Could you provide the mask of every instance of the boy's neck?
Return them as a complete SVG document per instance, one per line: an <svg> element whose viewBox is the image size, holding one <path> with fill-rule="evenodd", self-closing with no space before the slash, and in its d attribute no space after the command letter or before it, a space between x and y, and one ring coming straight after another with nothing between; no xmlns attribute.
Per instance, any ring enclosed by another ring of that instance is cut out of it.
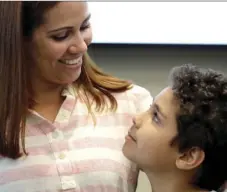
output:
<svg viewBox="0 0 227 192"><path fill-rule="evenodd" d="M179 174L167 173L163 173L158 175L156 174L146 172L146 174L150 182L152 190L152 192L162 192L166 191L171 192L207 192L209 191L199 189L189 184L189 177L185 176L185 177Z"/></svg>

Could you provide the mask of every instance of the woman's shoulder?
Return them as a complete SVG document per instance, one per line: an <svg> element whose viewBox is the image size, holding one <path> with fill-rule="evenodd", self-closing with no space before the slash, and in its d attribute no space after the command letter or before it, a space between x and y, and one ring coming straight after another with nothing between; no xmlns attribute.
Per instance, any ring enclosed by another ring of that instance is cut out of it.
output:
<svg viewBox="0 0 227 192"><path fill-rule="evenodd" d="M133 84L131 88L124 92L125 93L120 94L122 97L124 94L124 98L126 98L128 102L133 102L137 110L136 110L138 113L146 111L149 108L153 101L153 98L150 92L145 88L141 86L134 84ZM119 98L118 96L117 98ZM122 98L121 96L120 98Z"/></svg>
<svg viewBox="0 0 227 192"><path fill-rule="evenodd" d="M132 84L132 85L131 89L127 90L127 93L130 94L131 94L137 97L149 96L152 97L150 91L149 91L145 88L136 84Z"/></svg>

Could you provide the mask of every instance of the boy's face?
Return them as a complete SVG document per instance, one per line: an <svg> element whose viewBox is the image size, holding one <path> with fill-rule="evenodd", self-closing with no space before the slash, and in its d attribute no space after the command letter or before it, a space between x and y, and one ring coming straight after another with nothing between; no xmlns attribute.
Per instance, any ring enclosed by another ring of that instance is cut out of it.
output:
<svg viewBox="0 0 227 192"><path fill-rule="evenodd" d="M150 109L146 112L138 116L134 120L134 125L129 132L129 136L126 137L125 143L123 147L123 152L126 157L132 161L138 164L139 167L145 171L148 170L152 170L152 172L158 171L159 172L167 172L172 170L175 168L176 160L178 156L178 151L176 147L171 147L170 144L171 140L177 135L177 129L176 114L178 110L179 105L175 99L171 88L166 88L158 94L155 99Z"/></svg>

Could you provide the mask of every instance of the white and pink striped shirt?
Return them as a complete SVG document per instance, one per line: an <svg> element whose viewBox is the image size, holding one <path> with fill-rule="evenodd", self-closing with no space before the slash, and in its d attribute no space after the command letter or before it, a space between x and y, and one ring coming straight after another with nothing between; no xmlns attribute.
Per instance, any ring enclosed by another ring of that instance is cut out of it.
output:
<svg viewBox="0 0 227 192"><path fill-rule="evenodd" d="M134 192L136 188L138 172L135 165L125 158L122 152L122 146L124 142L124 138L132 123L132 118L136 113L146 111L152 102L152 98L149 92L145 89L135 85L132 89L122 93L114 94L118 102L118 108L116 113L112 112L95 113L96 123L96 127L88 111L86 105L78 96L73 86L70 86L61 93L66 97L53 124L35 112L31 113L27 118L26 129L26 148L29 155L20 158L16 160L5 158L0 158L0 192Z"/></svg>

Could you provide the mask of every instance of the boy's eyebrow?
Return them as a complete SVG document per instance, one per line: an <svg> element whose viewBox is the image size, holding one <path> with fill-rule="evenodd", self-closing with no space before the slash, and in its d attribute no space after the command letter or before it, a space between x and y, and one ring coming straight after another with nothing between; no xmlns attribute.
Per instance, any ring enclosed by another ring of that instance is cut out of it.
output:
<svg viewBox="0 0 227 192"><path fill-rule="evenodd" d="M154 102L154 107L160 115L166 119L167 119L167 115L163 113L163 112L159 105L155 103Z"/></svg>

